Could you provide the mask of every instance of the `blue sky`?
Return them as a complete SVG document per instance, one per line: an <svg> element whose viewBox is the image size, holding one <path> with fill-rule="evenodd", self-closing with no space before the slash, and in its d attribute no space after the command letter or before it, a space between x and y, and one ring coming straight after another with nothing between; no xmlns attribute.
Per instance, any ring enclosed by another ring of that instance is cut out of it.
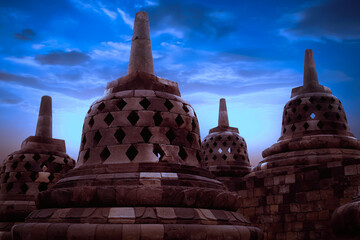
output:
<svg viewBox="0 0 360 240"><path fill-rule="evenodd" d="M2 0L0 7L0 158L4 159L7 154L19 149L22 141L35 132L39 103L42 95L50 95L53 99L53 137L66 140L68 154L76 160L80 143L83 120L91 103L102 96L108 82L126 74L131 42L133 19L137 11L144 10L149 13L154 62L156 75L178 82L182 97L193 105L199 119L202 139L208 134L209 129L217 126L219 98L225 97L227 101L230 125L239 128L240 133L247 141L251 164L256 164L261 158L261 151L277 141L280 135L283 105L289 100L292 88L302 85L304 49L313 48L320 83L331 88L333 93L343 102L351 131L360 138L360 92L360 0L316 0L312 1L288 0L225 1L213 0L204 1L168 0L51 0Z"/></svg>

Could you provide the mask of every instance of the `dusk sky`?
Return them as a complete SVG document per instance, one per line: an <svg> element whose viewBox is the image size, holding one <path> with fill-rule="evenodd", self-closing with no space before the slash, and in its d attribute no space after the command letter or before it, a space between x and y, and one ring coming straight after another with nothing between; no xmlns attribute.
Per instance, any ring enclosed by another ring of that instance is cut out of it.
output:
<svg viewBox="0 0 360 240"><path fill-rule="evenodd" d="M0 159L4 159L10 153L20 149L21 142L27 137L34 135L41 95L50 95L53 100L53 137L66 140L67 154L77 160L84 117L92 102L103 96L107 82L126 75L130 50L132 30L135 13L141 10L148 12L149 16L155 71L156 75L177 82L183 98L193 106L199 119L202 140L208 133L209 129L217 126L219 98L226 98L230 125L239 128L240 135L246 139L251 164L255 165L261 158L261 152L276 142L280 136L283 107L290 98L291 89L301 85L305 49L313 49L320 84L327 86L342 102L349 122L350 130L356 137L360 137L360 1L356 0L278 0L230 1L210 0L204 1L166 0L0 0Z"/></svg>

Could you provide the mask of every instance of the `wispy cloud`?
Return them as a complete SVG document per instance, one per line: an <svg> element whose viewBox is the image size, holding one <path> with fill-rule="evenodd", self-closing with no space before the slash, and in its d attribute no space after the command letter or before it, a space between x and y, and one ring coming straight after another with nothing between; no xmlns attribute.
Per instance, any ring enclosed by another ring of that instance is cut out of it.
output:
<svg viewBox="0 0 360 240"><path fill-rule="evenodd" d="M61 51L54 51L50 53L42 55L37 55L35 56L35 60L39 62L40 64L55 65L77 65L81 64L90 60L90 58L87 54L77 51L72 51L66 52L59 50Z"/></svg>
<svg viewBox="0 0 360 240"><path fill-rule="evenodd" d="M134 19L129 16L129 15L119 8L117 8L117 10L119 13L125 24L126 24L132 28L133 28L134 20Z"/></svg>
<svg viewBox="0 0 360 240"><path fill-rule="evenodd" d="M113 20L116 20L117 18L117 13L113 11L107 9L103 7L101 8L100 8L103 12Z"/></svg>

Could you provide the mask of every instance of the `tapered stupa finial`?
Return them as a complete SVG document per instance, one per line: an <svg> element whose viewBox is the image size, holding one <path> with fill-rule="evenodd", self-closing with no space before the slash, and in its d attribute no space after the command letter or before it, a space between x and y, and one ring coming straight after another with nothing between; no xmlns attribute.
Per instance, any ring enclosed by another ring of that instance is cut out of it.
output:
<svg viewBox="0 0 360 240"><path fill-rule="evenodd" d="M226 100L223 98L221 98L220 101L219 109L219 113L218 126L223 127L229 127L228 115L227 113Z"/></svg>
<svg viewBox="0 0 360 240"><path fill-rule="evenodd" d="M303 80L303 86L306 88L310 88L319 85L314 58L313 53L311 49L306 49L308 50L305 50L304 67Z"/></svg>
<svg viewBox="0 0 360 240"><path fill-rule="evenodd" d="M49 96L43 96L41 99L40 109L39 112L38 119L35 136L41 137L52 138L52 98Z"/></svg>
<svg viewBox="0 0 360 240"><path fill-rule="evenodd" d="M145 72L150 74L154 74L154 68L152 54L150 35L149 23L148 14L143 11L139 11L135 16L131 49L129 64L128 70L128 74L138 71L141 72Z"/></svg>

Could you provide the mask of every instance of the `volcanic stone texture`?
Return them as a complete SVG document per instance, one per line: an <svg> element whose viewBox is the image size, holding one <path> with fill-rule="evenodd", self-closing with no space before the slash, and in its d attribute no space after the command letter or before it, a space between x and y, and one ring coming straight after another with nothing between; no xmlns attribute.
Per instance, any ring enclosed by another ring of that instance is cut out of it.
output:
<svg viewBox="0 0 360 240"><path fill-rule="evenodd" d="M75 161L66 154L65 141L52 138L51 109L51 98L45 95L42 99L36 133L36 136L31 136L24 140L21 146L21 150L15 152L11 154L5 159L0 171L0 239L11 239L10 232L11 227L17 222L23 222L29 213L36 209L35 202L38 193L46 190L50 188L68 171L74 167Z"/></svg>
<svg viewBox="0 0 360 240"><path fill-rule="evenodd" d="M247 151L247 146L245 140L240 136L237 128L229 127L229 124L225 99L220 99L218 126L210 130L208 135L203 139L202 147L204 158L202 162L202 166L207 169L217 177L217 179L221 181L231 190L235 189L237 178L242 177L250 172L251 170L250 164Z"/></svg>
<svg viewBox="0 0 360 240"><path fill-rule="evenodd" d="M335 209L344 204L351 202L353 197L357 195L360 188L360 142L350 133L342 103L332 94L330 90L318 83L313 55L311 50L306 50L305 54L304 75L304 86L293 89L291 99L284 108L281 136L278 142L262 152L264 158L252 172L244 178L242 182L238 182L235 188L242 198L241 207L239 211L264 230L265 239L336 239L331 226L331 215Z"/></svg>
<svg viewBox="0 0 360 240"><path fill-rule="evenodd" d="M157 77L152 74L149 34L148 22L146 12L138 12L135 17L134 33L128 75L109 83L105 96L92 104L84 121L81 147L76 168L59 181L52 189L39 194L39 210L34 211L27 219L26 223L17 225L13 228L13 240L23 239L109 239L262 239L262 231L252 226L242 215L237 213L239 197L234 193L227 191L225 186L208 171L200 167L202 156L198 122L193 108L181 98L177 84L171 81ZM141 57L143 53L148 57L141 62Z"/></svg>

